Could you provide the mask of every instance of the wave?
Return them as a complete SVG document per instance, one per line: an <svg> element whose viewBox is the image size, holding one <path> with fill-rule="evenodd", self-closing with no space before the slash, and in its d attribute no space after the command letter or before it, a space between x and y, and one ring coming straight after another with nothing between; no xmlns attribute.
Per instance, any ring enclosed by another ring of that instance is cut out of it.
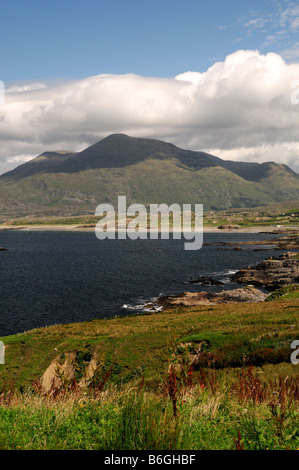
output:
<svg viewBox="0 0 299 470"><path fill-rule="evenodd" d="M158 312L162 310L162 306L161 306L156 303L157 299L158 298L152 298L148 300L142 300L141 303L131 304L123 304L121 308L127 311L132 311L136 312L137 311L146 313L147 312Z"/></svg>

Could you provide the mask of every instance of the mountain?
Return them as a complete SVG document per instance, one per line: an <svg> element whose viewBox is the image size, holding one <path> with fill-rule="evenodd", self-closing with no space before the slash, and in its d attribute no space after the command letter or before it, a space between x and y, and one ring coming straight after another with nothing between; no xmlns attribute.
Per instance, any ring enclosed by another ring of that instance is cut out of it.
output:
<svg viewBox="0 0 299 470"><path fill-rule="evenodd" d="M179 204L188 203L204 203L204 210L216 210L243 207L253 207L291 200L299 199L299 176L285 165L269 162L260 164L255 163L226 161L207 153L182 149L172 144L153 139L135 138L120 134L113 134L80 152L62 151L47 151L34 159L0 176L0 217L15 217L66 216L88 214L93 214L98 204L106 202L116 205L118 195L126 195L128 204L135 202L147 205L153 203Z"/></svg>

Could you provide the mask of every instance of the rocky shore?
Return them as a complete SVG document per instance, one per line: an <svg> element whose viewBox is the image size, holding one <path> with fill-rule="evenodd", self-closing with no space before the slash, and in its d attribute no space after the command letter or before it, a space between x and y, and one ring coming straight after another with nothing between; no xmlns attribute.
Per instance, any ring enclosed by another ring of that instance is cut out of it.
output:
<svg viewBox="0 0 299 470"><path fill-rule="evenodd" d="M235 273L232 277L232 281L241 284L258 286L262 286L271 291L287 285L295 284L299 283L299 261L297 253L289 252L277 257L271 257L254 266L250 266Z"/></svg>
<svg viewBox="0 0 299 470"><path fill-rule="evenodd" d="M250 266L235 273L231 278L232 282L247 286L245 287L218 292L209 292L205 291L195 292L186 292L173 296L168 296L160 297L156 303L164 310L169 310L181 307L189 307L230 303L249 302L263 302L269 296L272 291L288 285L299 284L299 260L297 252L288 252L277 257L271 257L259 263L255 266ZM197 280L203 285L212 285L211 280L202 278ZM262 287L264 291L260 290Z"/></svg>
<svg viewBox="0 0 299 470"><path fill-rule="evenodd" d="M212 305L236 302L263 302L269 294L263 293L258 289L251 287L245 287L238 289L216 292L187 292L174 296L167 296L161 297L157 300L157 304L161 306L163 310L169 310L181 307L190 307L206 305Z"/></svg>
<svg viewBox="0 0 299 470"><path fill-rule="evenodd" d="M239 247L243 245L271 246L274 246L278 250L299 250L299 236L298 231L288 231L289 236L273 239L271 240L267 239L260 241L250 241L234 243L235 242L221 242L215 243L215 245L228 246L234 246L238 245ZM283 232L270 232L273 233L285 233Z"/></svg>

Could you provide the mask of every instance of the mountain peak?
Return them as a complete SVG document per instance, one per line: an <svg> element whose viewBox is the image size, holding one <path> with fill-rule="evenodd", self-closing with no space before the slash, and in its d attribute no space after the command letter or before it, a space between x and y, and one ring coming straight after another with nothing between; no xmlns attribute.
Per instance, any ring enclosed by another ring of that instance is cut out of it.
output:
<svg viewBox="0 0 299 470"><path fill-rule="evenodd" d="M113 133L115 134L111 134L99 141L100 142L106 141L121 140L131 140L136 138L132 137L131 137L125 134L121 133Z"/></svg>
<svg viewBox="0 0 299 470"><path fill-rule="evenodd" d="M282 201L299 199L299 176L285 166L267 162L262 164L256 163L227 161L206 153L182 149L173 144L153 139L131 137L125 134L112 134L78 153L72 152L49 151L5 174L0 177L0 211L4 216L37 215L68 215L93 213L97 205L103 202L114 204L120 194L126 195L128 203L138 202L144 204L156 203L203 204L206 210L210 208L214 210L237 207L254 207Z"/></svg>
<svg viewBox="0 0 299 470"><path fill-rule="evenodd" d="M146 160L170 162L189 171L198 171L205 168L221 167L248 181L260 181L270 173L273 167L279 167L274 162L258 163L226 161L204 152L187 150L182 149L171 143L149 138L132 137L122 133L113 133L80 152L60 151L49 151L1 176L1 178L17 179L24 178L38 174L51 173L77 173L92 170L123 168L140 164ZM298 177L293 171L286 167L282 170Z"/></svg>

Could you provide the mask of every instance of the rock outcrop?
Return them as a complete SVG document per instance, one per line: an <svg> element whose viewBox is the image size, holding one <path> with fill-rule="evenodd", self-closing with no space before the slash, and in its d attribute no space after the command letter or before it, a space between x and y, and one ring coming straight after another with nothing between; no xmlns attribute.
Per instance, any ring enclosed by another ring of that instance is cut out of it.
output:
<svg viewBox="0 0 299 470"><path fill-rule="evenodd" d="M46 370L41 378L41 383L42 389L45 393L49 393L58 390L68 382L74 380L78 371L78 351L72 351L64 354L57 357L52 362ZM77 384L79 388L85 388L88 386L88 382L93 378L98 366L98 362L95 357L91 357L89 361L84 364L84 372Z"/></svg>
<svg viewBox="0 0 299 470"><path fill-rule="evenodd" d="M241 246L242 245L246 246L247 245L270 246L274 247L278 250L299 250L299 238L298 231L291 236L283 237L270 240L267 239L259 241L252 241L254 240L243 242L238 242L237 244ZM230 246L235 246L236 242L218 242L213 245Z"/></svg>
<svg viewBox="0 0 299 470"><path fill-rule="evenodd" d="M297 253L287 253L277 257L271 257L261 262L255 266L246 268L239 271L234 274L231 279L234 282L241 284L250 284L256 286L262 286L269 290L274 290L283 286L299 283L299 259L297 259Z"/></svg>
<svg viewBox="0 0 299 470"><path fill-rule="evenodd" d="M252 302L261 302L265 300L268 294L262 292L258 289L250 287L243 288L218 292L187 292L174 296L165 296L158 299L157 303L163 307L163 310L168 310L181 307L189 307L207 305L211 305L227 303Z"/></svg>
<svg viewBox="0 0 299 470"><path fill-rule="evenodd" d="M223 230L236 230L240 229L240 226L238 225L232 225L228 224L228 225L223 224L219 226L218 225L218 229Z"/></svg>
<svg viewBox="0 0 299 470"><path fill-rule="evenodd" d="M66 353L65 356L64 361L61 361L61 357L59 356L51 363L44 373L41 379L41 383L43 390L47 392L52 389L56 389L59 387L61 387L64 381L73 379L75 374L74 362L76 359L76 352L72 352L70 353Z"/></svg>

